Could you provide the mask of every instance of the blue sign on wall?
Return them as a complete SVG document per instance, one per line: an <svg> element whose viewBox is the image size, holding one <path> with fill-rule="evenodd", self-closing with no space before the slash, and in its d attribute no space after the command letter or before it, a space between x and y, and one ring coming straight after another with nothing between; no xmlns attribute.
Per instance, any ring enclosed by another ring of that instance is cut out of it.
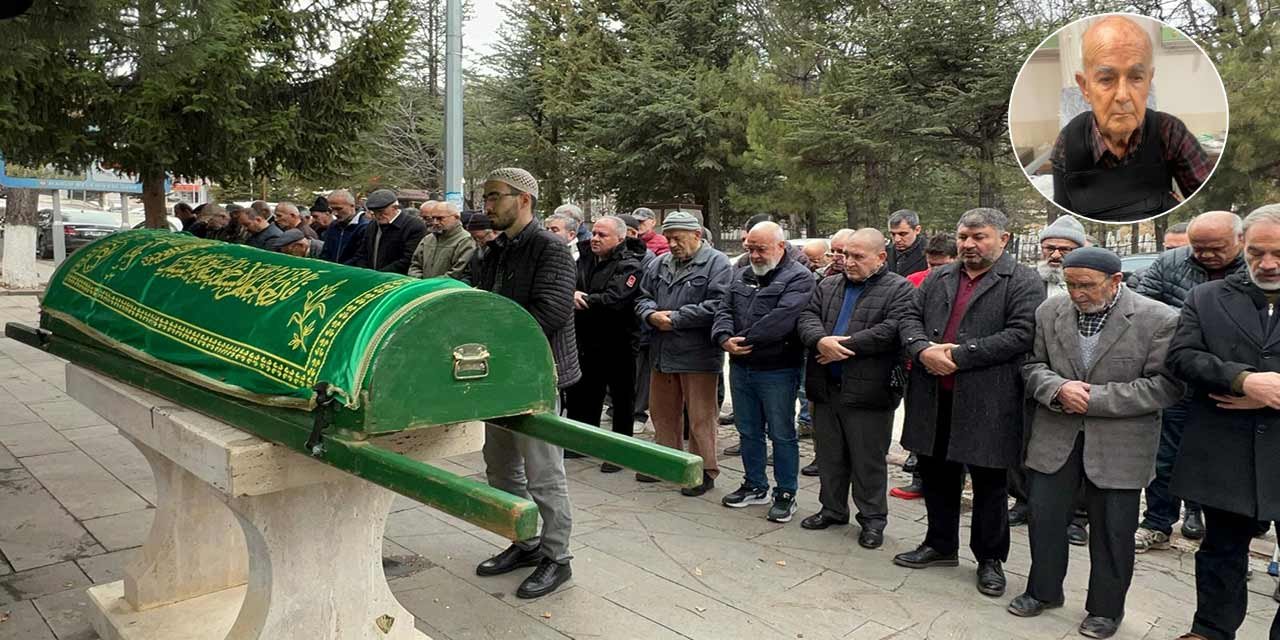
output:
<svg viewBox="0 0 1280 640"><path fill-rule="evenodd" d="M140 194L143 188L139 179L93 165L80 172L67 172L47 167L35 171L6 165L2 156L0 156L0 185L7 187L52 190L81 190L85 191ZM166 180L165 191L170 189L170 180Z"/></svg>

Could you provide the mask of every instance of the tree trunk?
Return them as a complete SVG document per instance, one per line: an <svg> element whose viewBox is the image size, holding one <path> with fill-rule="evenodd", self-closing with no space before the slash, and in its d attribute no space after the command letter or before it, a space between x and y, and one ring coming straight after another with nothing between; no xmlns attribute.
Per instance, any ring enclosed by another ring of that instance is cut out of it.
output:
<svg viewBox="0 0 1280 640"><path fill-rule="evenodd" d="M846 227L854 229L859 229L857 209L857 195L853 190L853 183L850 172L840 172L838 182L844 201L846 216Z"/></svg>
<svg viewBox="0 0 1280 640"><path fill-rule="evenodd" d="M814 238L818 237L818 225L819 211L816 209L811 209L806 213L805 220L807 237Z"/></svg>
<svg viewBox="0 0 1280 640"><path fill-rule="evenodd" d="M1130 224L1130 254L1135 254L1139 253L1140 224L1136 223Z"/></svg>
<svg viewBox="0 0 1280 640"><path fill-rule="evenodd" d="M38 202L39 191L26 189L8 189L2 257L0 260L0 287L16 289L33 289L39 287L40 283L35 261L37 249Z"/></svg>
<svg viewBox="0 0 1280 640"><path fill-rule="evenodd" d="M883 175L881 163L876 160L868 160L863 163L864 184L862 212L856 221L851 220L854 229L878 226L873 221L874 213L881 211L881 203L883 188Z"/></svg>
<svg viewBox="0 0 1280 640"><path fill-rule="evenodd" d="M717 174L712 174L707 182L707 200L704 211L704 223L711 233L711 241L713 245L719 246L718 242L721 237L720 204L720 183L721 177Z"/></svg>
<svg viewBox="0 0 1280 640"><path fill-rule="evenodd" d="M979 163L977 168L978 178L978 206L995 208L998 204L995 186L996 181L993 142L986 141L978 148L979 156Z"/></svg>
<svg viewBox="0 0 1280 640"><path fill-rule="evenodd" d="M168 215L165 190L165 174L161 171L154 171L145 175L143 179L143 191L142 198L144 206L145 224L147 228L168 229L167 215Z"/></svg>
<svg viewBox="0 0 1280 640"><path fill-rule="evenodd" d="M1158 253L1164 251L1164 244L1163 237L1167 230L1168 226L1168 216L1164 215L1158 217L1153 220L1154 232L1155 251Z"/></svg>

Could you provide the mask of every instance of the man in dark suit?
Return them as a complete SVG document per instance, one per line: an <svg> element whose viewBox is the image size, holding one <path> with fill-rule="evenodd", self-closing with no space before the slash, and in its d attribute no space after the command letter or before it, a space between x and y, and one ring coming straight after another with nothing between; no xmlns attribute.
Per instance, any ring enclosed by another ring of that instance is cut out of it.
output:
<svg viewBox="0 0 1280 640"><path fill-rule="evenodd" d="M1173 475L1171 493L1202 505L1206 532L1196 556L1197 607L1190 633L1181 638L1205 640L1232 640L1248 611L1246 581L1250 543L1260 521L1280 520L1280 372L1280 315L1275 308L1280 301L1280 203L1255 209L1243 222L1246 270L1191 289L1185 300L1167 360L1171 372L1190 386L1187 421ZM1280 638L1280 614L1271 625L1270 638Z"/></svg>
<svg viewBox="0 0 1280 640"><path fill-rule="evenodd" d="M1117 633L1134 567L1134 541L1141 490L1153 478L1162 409L1180 400L1181 387L1164 368L1169 342L1176 326L1177 314L1165 305L1136 294L1124 287L1121 259L1105 248L1087 247L1072 250L1062 261L1067 295L1051 297L1037 309L1035 343L1032 356L1023 368L1028 394L1036 401L1026 460L1030 513L1031 568L1026 592L1013 600L1007 609L1016 616L1031 617L1063 604L1063 587L1068 561L1068 531L1083 480L1083 503L1092 528L1087 613L1078 631L1087 637L1107 638Z"/></svg>
<svg viewBox="0 0 1280 640"><path fill-rule="evenodd" d="M914 303L901 322L900 336L912 363L907 389L906 416L901 444L918 455L928 519L928 533L919 548L895 556L894 563L910 568L958 565L960 507L966 466L974 486L970 547L978 561L978 591L989 596L1003 595L1006 583L1002 565L1007 558L1010 542L1007 515L1007 469L1022 461L1023 395L1022 366L1033 345L1036 307L1045 299L1044 287L1035 271L1004 251L1010 237L1007 217L996 209L978 208L966 212L957 223L957 242L961 260L933 270L916 292Z"/></svg>
<svg viewBox="0 0 1280 640"><path fill-rule="evenodd" d="M370 194L366 200L366 207L372 215L373 220L365 232L363 241L358 250L353 265L375 270L406 274L415 251L427 232L425 223L420 216L402 214L396 194L388 189L379 189Z"/></svg>

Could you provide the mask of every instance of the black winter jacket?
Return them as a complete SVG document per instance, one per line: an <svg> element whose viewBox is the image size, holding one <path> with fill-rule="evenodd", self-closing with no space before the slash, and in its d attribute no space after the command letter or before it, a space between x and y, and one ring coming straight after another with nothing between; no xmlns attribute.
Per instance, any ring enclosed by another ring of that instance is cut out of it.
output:
<svg viewBox="0 0 1280 640"><path fill-rule="evenodd" d="M1221 409L1209 394L1235 395L1232 382L1243 372L1280 372L1280 324L1269 320L1280 311L1270 307L1265 295L1245 273L1237 272L1222 280L1198 286L1186 297L1166 362L1171 373L1188 384L1191 400L1171 484L1171 492L1181 498L1264 521L1280 520L1280 428L1280 411L1268 408L1252 410Z"/></svg>
<svg viewBox="0 0 1280 640"><path fill-rule="evenodd" d="M502 295L518 303L530 313L542 329L550 344L556 367L559 388L566 388L581 379L573 318L574 314L573 296L577 272L567 246L560 238L542 228L536 218L512 239L504 233L488 243L483 252L477 251L475 255L480 256L471 275L472 286Z"/></svg>
<svg viewBox="0 0 1280 640"><path fill-rule="evenodd" d="M358 248L353 263L356 266L387 272L406 274L414 253L427 232L425 224L421 217L408 213L401 212L393 222L385 224L370 221L364 232L364 237ZM378 247L375 256L375 243Z"/></svg>
<svg viewBox="0 0 1280 640"><path fill-rule="evenodd" d="M1164 251L1143 274L1135 289L1140 294L1179 309L1183 306L1183 302L1192 288L1209 281L1208 272L1194 258L1190 245ZM1227 267L1230 272L1242 271L1244 267L1243 252Z"/></svg>
<svg viewBox="0 0 1280 640"><path fill-rule="evenodd" d="M926 243L925 235L920 234L913 245L909 246L905 251L899 252L891 241L887 246L887 266L889 270L904 277L917 272L926 270L928 265L924 251Z"/></svg>
<svg viewBox="0 0 1280 640"><path fill-rule="evenodd" d="M604 258L598 258L591 250L589 240L579 243L579 258L577 262L577 290L587 294L587 309L575 311L576 338L582 354L604 355L621 353L620 348L630 354L636 340L638 323L635 314L635 302L640 290L640 280L643 275L641 264L647 249L643 242L635 238L628 238Z"/></svg>
<svg viewBox="0 0 1280 640"><path fill-rule="evenodd" d="M711 329L713 341L719 346L730 337L741 336L746 338L743 345L753 347L750 354L730 357L731 363L761 370L772 370L802 366L804 349L796 332L796 324L802 310L808 305L814 286L814 280L806 267L784 255L778 266L763 276L757 276L749 265L736 269L728 290L717 311Z"/></svg>
<svg viewBox="0 0 1280 640"><path fill-rule="evenodd" d="M800 315L798 330L801 340L809 350L805 388L809 398L815 402L834 403L864 409L888 409L896 407L902 395L902 380L899 329L901 318L909 312L913 304L914 288L905 278L889 270L887 263L885 268L867 279L855 305L845 334L851 337L840 343L856 354L843 362L840 386L834 386L827 365L817 363L817 344L822 338L833 335L844 300L847 278L843 275L831 275L820 281L808 305Z"/></svg>

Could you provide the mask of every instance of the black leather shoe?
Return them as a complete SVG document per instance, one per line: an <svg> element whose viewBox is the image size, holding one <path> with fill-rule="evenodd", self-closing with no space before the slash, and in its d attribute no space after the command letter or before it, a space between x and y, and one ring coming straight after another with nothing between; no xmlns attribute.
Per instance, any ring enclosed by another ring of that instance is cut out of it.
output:
<svg viewBox="0 0 1280 640"><path fill-rule="evenodd" d="M695 487L685 487L680 490L681 494L685 496L692 497L701 496L714 487L714 479L708 474L704 472L703 477L703 482Z"/></svg>
<svg viewBox="0 0 1280 640"><path fill-rule="evenodd" d="M735 420L735 414L732 412L725 413L721 413L718 418L718 423L721 425L730 425L734 424Z"/></svg>
<svg viewBox="0 0 1280 640"><path fill-rule="evenodd" d="M1201 540L1204 536L1204 525L1201 512L1187 509L1181 528L1181 533L1183 537L1193 540Z"/></svg>
<svg viewBox="0 0 1280 640"><path fill-rule="evenodd" d="M1010 528L1027 524L1030 512L1030 508L1027 504L1018 502L1008 510L1008 519Z"/></svg>
<svg viewBox="0 0 1280 640"><path fill-rule="evenodd" d="M805 517L801 522L801 527L805 529L814 530L822 530L834 525L847 525L849 521L843 521L835 519L821 512Z"/></svg>
<svg viewBox="0 0 1280 640"><path fill-rule="evenodd" d="M565 449L563 452L563 457L566 459L576 459L585 458L585 455L572 450Z"/></svg>
<svg viewBox="0 0 1280 640"><path fill-rule="evenodd" d="M906 473L915 473L918 465L918 459L916 453L910 453L903 465L902 470Z"/></svg>
<svg viewBox="0 0 1280 640"><path fill-rule="evenodd" d="M995 597L1003 596L1006 588L1006 579L1000 560L983 560L979 562L977 573L977 587L979 592L985 595Z"/></svg>
<svg viewBox="0 0 1280 640"><path fill-rule="evenodd" d="M1116 633L1120 624L1121 620L1099 616L1090 615L1083 620L1079 628L1079 633L1084 636L1092 638L1110 638Z"/></svg>
<svg viewBox="0 0 1280 640"><path fill-rule="evenodd" d="M519 546L513 544L503 551L479 564L476 569L477 576L493 576L505 574L520 568L538 565L543 556L538 547L526 550Z"/></svg>
<svg viewBox="0 0 1280 640"><path fill-rule="evenodd" d="M1049 609L1059 608L1063 606L1063 601L1051 602L1041 601L1026 593L1023 593L1012 600L1006 608L1008 612L1016 616L1023 617L1034 617L1039 615Z"/></svg>
<svg viewBox="0 0 1280 640"><path fill-rule="evenodd" d="M1085 546L1088 544L1089 536L1088 530L1083 526L1073 522L1068 525L1067 532L1067 537L1069 544L1076 546Z"/></svg>
<svg viewBox="0 0 1280 640"><path fill-rule="evenodd" d="M803 476L812 477L819 476L819 470L817 461L815 460L802 468L800 472Z"/></svg>
<svg viewBox="0 0 1280 640"><path fill-rule="evenodd" d="M608 462L603 462L600 467L600 471L603 473L616 473L621 471L622 467L613 464Z"/></svg>
<svg viewBox="0 0 1280 640"><path fill-rule="evenodd" d="M533 573L522 582L516 593L517 597L524 599L537 598L552 593L572 577L572 571L569 562L561 564L547 558L543 558Z"/></svg>
<svg viewBox="0 0 1280 640"><path fill-rule="evenodd" d="M863 527L859 535L858 540L859 545L867 549L876 549L882 546L884 537L882 530L868 527Z"/></svg>
<svg viewBox="0 0 1280 640"><path fill-rule="evenodd" d="M956 553L945 555L938 552L927 545L921 544L917 549L896 555L893 560L894 564L908 568L919 569L933 567L958 567L958 557Z"/></svg>
<svg viewBox="0 0 1280 640"><path fill-rule="evenodd" d="M635 477L635 481L643 483L657 483L661 481L657 478L636 472Z"/></svg>

